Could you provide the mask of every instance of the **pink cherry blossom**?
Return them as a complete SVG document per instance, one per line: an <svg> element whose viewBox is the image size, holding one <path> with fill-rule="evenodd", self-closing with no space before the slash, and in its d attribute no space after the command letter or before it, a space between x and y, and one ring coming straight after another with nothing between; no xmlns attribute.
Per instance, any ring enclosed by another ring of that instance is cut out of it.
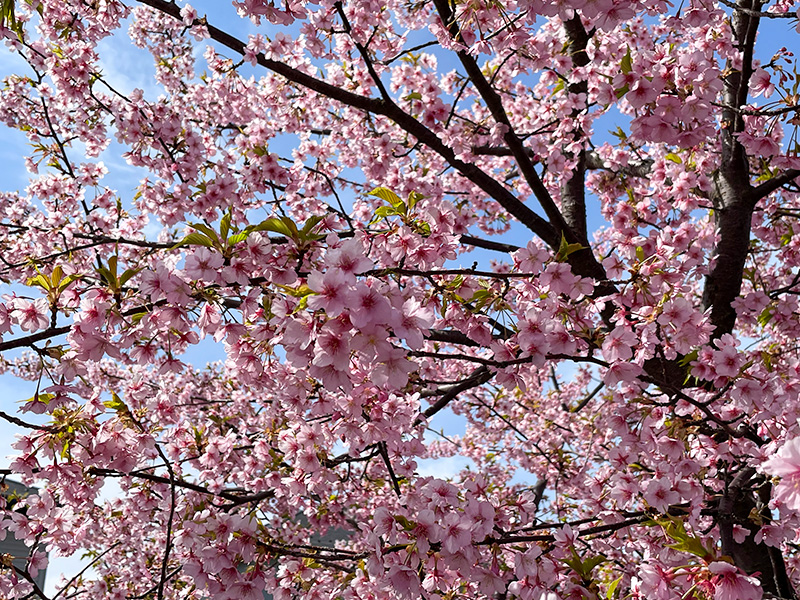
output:
<svg viewBox="0 0 800 600"><path fill-rule="evenodd" d="M208 248L200 247L187 257L184 268L186 273L190 278L203 281L207 283L216 283L220 278L220 270L224 263L223 257L219 254Z"/></svg>
<svg viewBox="0 0 800 600"><path fill-rule="evenodd" d="M11 309L10 315L12 322L16 323L24 331L31 332L46 328L50 321L48 304L46 298L41 298L31 301L21 298L15 298L8 303Z"/></svg>
<svg viewBox="0 0 800 600"><path fill-rule="evenodd" d="M309 307L313 309L324 309L329 316L336 317L350 304L350 291L345 277L341 272L329 271L324 274L317 272L311 273L308 278L308 284L311 289L319 294L311 297L308 302Z"/></svg>
<svg viewBox="0 0 800 600"><path fill-rule="evenodd" d="M769 474L781 477L781 481L776 488L776 497L781 503L794 510L800 510L800 438L793 438L782 445L775 454L762 464L761 469Z"/></svg>
<svg viewBox="0 0 800 600"><path fill-rule="evenodd" d="M729 563L716 561L709 564L709 571L716 575L712 580L714 584L714 596L715 600L760 600L763 595L758 581L755 577L750 577L740 574L736 568Z"/></svg>

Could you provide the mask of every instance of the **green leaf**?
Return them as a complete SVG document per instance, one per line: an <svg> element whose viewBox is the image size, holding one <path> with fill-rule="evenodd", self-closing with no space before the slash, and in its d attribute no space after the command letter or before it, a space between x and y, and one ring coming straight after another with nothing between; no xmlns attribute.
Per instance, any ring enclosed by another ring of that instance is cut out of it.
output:
<svg viewBox="0 0 800 600"><path fill-rule="evenodd" d="M589 558L583 561L583 566L585 574L588 576L595 567L607 561L607 559L602 556L598 555Z"/></svg>
<svg viewBox="0 0 800 600"><path fill-rule="evenodd" d="M696 349L684 356L679 360L679 365L683 367L689 366L693 361L697 360L699 355L699 351L700 350Z"/></svg>
<svg viewBox="0 0 800 600"><path fill-rule="evenodd" d="M301 284L296 287L292 287L276 284L279 288L283 290L288 294L294 297L303 298L310 295L317 294L309 286L305 284Z"/></svg>
<svg viewBox="0 0 800 600"><path fill-rule="evenodd" d="M308 301L309 296L303 296L298 303L297 307L294 309L292 313L293 315L301 312L305 311L307 307Z"/></svg>
<svg viewBox="0 0 800 600"><path fill-rule="evenodd" d="M108 260L108 266L109 270L113 275L115 280L117 277L118 258L117 255L111 255Z"/></svg>
<svg viewBox="0 0 800 600"><path fill-rule="evenodd" d="M689 534L686 530L683 520L677 517L667 516L658 519L658 523L662 528L666 536L675 541L675 543L666 546L677 551L692 554L705 559L713 558L714 554L713 550L705 546L700 538Z"/></svg>
<svg viewBox="0 0 800 600"><path fill-rule="evenodd" d="M681 157L674 153L668 153L665 157L665 159L674 163L678 164L682 164L683 161L682 161Z"/></svg>
<svg viewBox="0 0 800 600"><path fill-rule="evenodd" d="M298 241L298 231L296 226L292 220L287 217L272 217L253 227L248 229L251 231L268 231L280 234L296 241Z"/></svg>
<svg viewBox="0 0 800 600"><path fill-rule="evenodd" d="M567 559L563 559L563 562L569 566L572 570L582 576L583 568L583 564L579 557L576 554L573 558Z"/></svg>
<svg viewBox="0 0 800 600"><path fill-rule="evenodd" d="M623 576L621 576L615 580L610 584L608 589L606 595L607 600L611 600L612 599L619 584L623 578Z"/></svg>
<svg viewBox="0 0 800 600"><path fill-rule="evenodd" d="M470 301L473 302L478 309L484 308L486 305L493 301L495 296L494 292L487 290L478 290L474 292Z"/></svg>
<svg viewBox="0 0 800 600"><path fill-rule="evenodd" d="M405 96L406 101L407 100L420 100L422 99L422 95L418 92L412 92Z"/></svg>
<svg viewBox="0 0 800 600"><path fill-rule="evenodd" d="M416 526L416 524L411 522L405 517L401 515L394 515L394 520L396 521L407 531L413 530Z"/></svg>
<svg viewBox="0 0 800 600"><path fill-rule="evenodd" d="M15 12L15 4L14 0L3 0L2 6L0 8L0 26L4 26L16 33L21 42L23 40L23 33L22 24L16 19Z"/></svg>
<svg viewBox="0 0 800 600"><path fill-rule="evenodd" d="M425 196L418 192L413 191L408 194L407 205L409 210L413 209L420 199L421 200L425 198Z"/></svg>
<svg viewBox="0 0 800 600"><path fill-rule="evenodd" d="M196 230L205 234L210 240L215 241L218 239L217 232L211 227L205 224L199 223L189 223L189 226Z"/></svg>
<svg viewBox="0 0 800 600"><path fill-rule="evenodd" d="M764 365L768 372L773 372L773 353L766 351L760 351L762 361Z"/></svg>
<svg viewBox="0 0 800 600"><path fill-rule="evenodd" d="M615 90L615 95L617 99L623 98L622 97L626 94L627 94L630 89L628 84L625 84L623 87Z"/></svg>
<svg viewBox="0 0 800 600"><path fill-rule="evenodd" d="M29 278L26 283L29 286L38 286L44 289L50 291L51 287L50 279L45 276L39 273L36 277Z"/></svg>
<svg viewBox="0 0 800 600"><path fill-rule="evenodd" d="M620 69L622 73L627 74L632 71L632 60L631 51L630 47L627 47L627 51L626 55L622 59L620 65Z"/></svg>
<svg viewBox="0 0 800 600"><path fill-rule="evenodd" d="M415 66L417 65L421 56L421 52L416 54L412 52L408 52L408 53L399 59L403 62L406 62Z"/></svg>
<svg viewBox="0 0 800 600"><path fill-rule="evenodd" d="M324 219L324 216L314 215L307 220L300 231L300 236L302 241L308 241L322 238L323 237L318 234L311 234L312 230Z"/></svg>
<svg viewBox="0 0 800 600"><path fill-rule="evenodd" d="M425 221L421 220L417 220L413 222L415 227L416 231L426 237L430 236L432 232L430 224Z"/></svg>
<svg viewBox="0 0 800 600"><path fill-rule="evenodd" d="M249 237L249 233L245 232L241 232L228 237L227 244L229 247L237 244L244 241Z"/></svg>
<svg viewBox="0 0 800 600"><path fill-rule="evenodd" d="M221 219L220 224L220 238L225 239L228 235L231 226L232 214L230 210L228 210Z"/></svg>
<svg viewBox="0 0 800 600"><path fill-rule="evenodd" d="M380 198L387 202L396 209L402 208L405 209L405 204L399 196L394 192L384 187L378 187L369 192L369 195L375 196ZM406 210L403 210L403 214L405 214Z"/></svg>
<svg viewBox="0 0 800 600"><path fill-rule="evenodd" d="M310 233L314 227L320 223L324 218L324 216L318 215L314 215L309 218L304 224L301 233L306 234Z"/></svg>
<svg viewBox="0 0 800 600"><path fill-rule="evenodd" d="M122 286L126 283L135 275L143 269L137 268L132 268L125 270L119 278L119 285Z"/></svg>
<svg viewBox="0 0 800 600"><path fill-rule="evenodd" d="M55 394L51 393L37 393L33 397L20 401L23 403L38 402L42 402L46 404L50 402L54 397L55 399Z"/></svg>
<svg viewBox="0 0 800 600"><path fill-rule="evenodd" d="M775 306L769 304L760 314L757 319L758 324L762 326L762 327L766 327L772 319L774 315L775 310Z"/></svg>
<svg viewBox="0 0 800 600"><path fill-rule="evenodd" d="M556 262L564 262L572 253L576 252L585 248L585 247L578 243L568 244L566 238L562 232L561 240L558 252L556 256Z"/></svg>
<svg viewBox="0 0 800 600"><path fill-rule="evenodd" d="M667 544L667 547L680 552L689 553L705 559L707 557L711 554L705 547L699 539L694 537L681 541L674 544Z"/></svg>
<svg viewBox="0 0 800 600"><path fill-rule="evenodd" d="M112 392L112 400L102 402L105 406L117 412L130 412L127 406L115 392Z"/></svg>
<svg viewBox="0 0 800 600"><path fill-rule="evenodd" d="M57 287L63 277L63 270L60 265L56 265L53 270L50 276L50 280L52 284L52 287Z"/></svg>
<svg viewBox="0 0 800 600"><path fill-rule="evenodd" d="M111 271L109 268L102 266L96 268L96 272L100 275L101 279L111 288L116 289L118 285L116 273Z"/></svg>
<svg viewBox="0 0 800 600"><path fill-rule="evenodd" d="M381 219L386 218L390 216L403 215L394 208L389 206L381 206L376 209L375 214L373 221L378 221Z"/></svg>
<svg viewBox="0 0 800 600"><path fill-rule="evenodd" d="M188 234L180 241L170 248L173 250L183 246L197 245L202 246L209 247L209 248L214 246L213 241L203 234L196 232Z"/></svg>

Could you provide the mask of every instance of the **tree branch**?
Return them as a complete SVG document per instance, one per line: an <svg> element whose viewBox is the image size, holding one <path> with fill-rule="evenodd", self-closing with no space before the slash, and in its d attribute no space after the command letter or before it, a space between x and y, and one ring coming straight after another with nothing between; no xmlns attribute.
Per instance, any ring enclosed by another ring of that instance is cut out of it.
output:
<svg viewBox="0 0 800 600"><path fill-rule="evenodd" d="M740 295L745 262L749 248L752 214L754 206L751 196L753 188L750 182L749 162L746 150L736 137L745 127L743 116L731 108L723 108L720 133L722 149L721 164L718 172L715 176L715 190L712 196L715 212L716 230L720 240L715 249L715 265L706 278L703 295L703 308L711 310L710 320L714 327L713 336L718 337L733 331L736 320L736 312L733 307L734 300ZM739 107L745 104L749 93L749 84L753 71L753 51L760 17L747 14L744 10L759 10L763 3L759 0L739 0L734 12L732 25L735 38L742 53L742 70L736 70L729 62L728 67L729 73L724 79L724 105L728 107Z"/></svg>
<svg viewBox="0 0 800 600"><path fill-rule="evenodd" d="M461 393L467 390L485 384L495 376L486 366L481 366L473 371L467 378L456 384L440 387L437 392L442 391L443 395L423 412L424 417L429 419L442 410ZM417 425L423 420L419 417L414 424Z"/></svg>
<svg viewBox="0 0 800 600"><path fill-rule="evenodd" d="M521 249L521 247L511 244L498 242L491 240L487 240L467 235L462 235L459 239L460 243L485 249L508 253L512 253Z"/></svg>
<svg viewBox="0 0 800 600"><path fill-rule="evenodd" d="M452 148L446 145L436 134L392 102L382 98L365 97L337 87L280 62L269 59L259 53L256 58L259 65L285 78L289 81L337 102L363 111L386 116L402 129L439 155L457 171L496 201L506 210L551 247L557 249L560 241L560 232L523 203L502 184L473 164L459 160ZM212 40L244 56L246 46L242 41L202 20L196 20L196 25L205 25ZM141 3L181 21L180 8L175 4L162 0L136 0Z"/></svg>
<svg viewBox="0 0 800 600"><path fill-rule="evenodd" d="M474 58L464 50L457 50L456 53L467 74L497 123L505 127L503 138L516 161L523 176L558 233L563 233L569 237L569 229L560 211L536 172L532 161L513 127L503 106L502 99L486 78ZM434 4L441 19L453 39L462 45L466 45L458 24L447 0L434 0Z"/></svg>
<svg viewBox="0 0 800 600"><path fill-rule="evenodd" d="M771 179L752 189L749 195L749 201L754 204L776 190L800 177L800 170L795 169L791 169Z"/></svg>

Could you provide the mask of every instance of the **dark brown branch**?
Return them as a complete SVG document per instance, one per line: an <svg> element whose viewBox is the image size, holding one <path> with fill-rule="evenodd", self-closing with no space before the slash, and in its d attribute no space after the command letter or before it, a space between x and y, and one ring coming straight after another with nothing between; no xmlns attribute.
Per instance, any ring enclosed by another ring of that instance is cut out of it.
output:
<svg viewBox="0 0 800 600"><path fill-rule="evenodd" d="M491 240L487 240L467 235L462 235L459 239L460 243L485 249L508 253L512 253L521 249L520 247L512 244L498 242Z"/></svg>
<svg viewBox="0 0 800 600"><path fill-rule="evenodd" d="M504 361L500 361L457 353L442 353L416 350L408 351L408 356L432 358L443 360L458 360L468 362L472 362L489 367L502 368L530 363L533 357L525 357ZM609 366L609 362L590 356L576 356L561 354L553 354L547 353L546 358L550 360L567 360L577 362L585 362L605 367Z"/></svg>
<svg viewBox="0 0 800 600"><path fill-rule="evenodd" d="M785 13L775 13L744 8L729 0L718 0L727 7L732 8L747 15L757 17L779 19L790 19L795 20L798 18L796 13L791 12Z"/></svg>
<svg viewBox="0 0 800 600"><path fill-rule="evenodd" d="M589 247L587 226L585 178L586 172L586 150L582 147L576 155L571 156L575 161L575 165L572 170L564 179L561 186L561 211L566 222L580 244L587 248ZM572 62L574 67L585 67L590 61L586 49L591 36L583 26L580 14L576 12L571 19L564 22ZM587 94L589 84L585 80L569 83L568 89L570 94ZM587 107L586 103L581 109L576 108L571 111L572 118L576 119ZM574 131L572 136L575 141L581 141L581 135L579 131Z"/></svg>
<svg viewBox="0 0 800 600"><path fill-rule="evenodd" d="M388 91L381 80L369 55L367 48L352 36L352 29L343 7L341 1L336 1L334 7L342 21L345 31L349 36L362 58L369 74L376 86L382 98L388 102L392 102L391 98Z"/></svg>
<svg viewBox="0 0 800 600"><path fill-rule="evenodd" d="M99 244L116 244L146 248L151 249L171 249L175 244L175 242L169 243L154 242L146 240L138 240L126 238L114 238L109 236L94 234L74 233L73 237L81 239L86 239L91 240Z"/></svg>
<svg viewBox="0 0 800 600"><path fill-rule="evenodd" d="M475 370L466 378L460 382L453 385L440 387L437 391L443 392L442 396L433 404L426 409L423 413L424 417L429 419L442 410L454 399L461 393L467 390L485 384L495 376L486 366L482 366ZM419 417L415 422L415 426L422 421Z"/></svg>
<svg viewBox="0 0 800 600"><path fill-rule="evenodd" d="M386 444L384 441L380 441L377 445L379 453L387 469L392 485L393 489L398 497L402 495L399 483L390 461Z"/></svg>
<svg viewBox="0 0 800 600"><path fill-rule="evenodd" d="M81 578L92 566L115 548L119 546L122 542L115 542L95 557L76 574L53 596L52 600L56 600L61 595L73 584Z"/></svg>
<svg viewBox="0 0 800 600"><path fill-rule="evenodd" d="M736 312L733 307L734 300L740 295L745 262L749 249L752 213L755 205L751 197L753 188L750 182L749 160L745 149L736 136L745 129L743 115L723 107L720 133L722 149L721 164L718 172L715 176L715 190L712 196L715 211L716 229L720 239L715 249L715 266L706 278L703 296L704 309L711 309L710 320L714 327L713 337L717 337L732 332L736 321ZM728 63L729 74L723 80L724 105L729 106L744 106L749 94L749 84L753 71L753 50L760 17L750 15L738 9L734 13L732 21L733 32L742 56L741 70L736 70ZM763 3L759 0L739 0L736 7L747 10L759 10Z"/></svg>
<svg viewBox="0 0 800 600"><path fill-rule="evenodd" d="M507 188L476 166L458 159L453 149L448 146L433 132L394 103L382 98L372 98L353 93L330 84L280 62L266 58L262 53L255 57L259 65L285 78L289 81L337 102L363 111L386 116L402 129L439 155L454 169L486 193L519 221L553 248L559 248L560 232L518 199ZM205 20L197 20L196 24L205 26L213 40L244 56L246 46L241 40L211 25ZM141 3L181 21L180 8L175 4L162 0L136 0Z"/></svg>
<svg viewBox="0 0 800 600"><path fill-rule="evenodd" d="M24 569L20 568L13 564L10 566L15 572L29 583L33 588L33 593L24 597L24 599L30 598L34 598L38 600L51 600L44 592L33 577Z"/></svg>
<svg viewBox="0 0 800 600"><path fill-rule="evenodd" d="M307 558L316 560L320 562L327 561L359 561L369 557L370 553L366 552L355 554L349 551L343 550L330 550L325 554L320 548L311 552L304 552L296 550L292 547L284 547L256 540L257 545L272 554L280 556L290 556L300 558Z"/></svg>
<svg viewBox="0 0 800 600"><path fill-rule="evenodd" d="M610 172L632 177L648 177L652 169L654 162L651 158L640 161L634 161L624 166L614 169L606 166L601 157L594 151L586 151L586 169L593 170L606 170ZM502 157L505 156L512 156L511 152L506 146L476 146L472 148L472 152L477 155L494 156ZM532 150L528 148L527 152L533 158L534 155Z"/></svg>
<svg viewBox="0 0 800 600"><path fill-rule="evenodd" d="M576 537L583 537L605 533L610 533L651 520L652 516L644 514L624 520L617 523L605 524L587 528L576 532ZM551 534L534 534L530 535L514 535L495 537L488 537L476 544L480 545L505 544L540 542L551 542L555 541L555 536ZM550 524L547 528L557 529L563 525L557 524Z"/></svg>
<svg viewBox="0 0 800 600"><path fill-rule="evenodd" d="M492 279L502 280L517 279L530 279L536 276L538 273L518 273L520 272L507 273L458 268L449 269L420 270L401 268L391 268L364 272L363 275L373 275L378 276L388 272L401 275L426 277L435 276L470 275Z"/></svg>
<svg viewBox="0 0 800 600"><path fill-rule="evenodd" d="M407 54L413 53L431 46L438 46L439 44L438 40L433 40L416 45L411 48L404 50L395 56L389 59L384 59L383 64L387 66L393 62L399 59L403 56Z"/></svg>
<svg viewBox="0 0 800 600"><path fill-rule="evenodd" d="M425 339L432 341L451 344L464 345L472 347L477 347L481 345L469 337L461 331L449 330L443 330L431 329L425 334Z"/></svg>
<svg viewBox="0 0 800 600"><path fill-rule="evenodd" d="M57 428L46 425L39 425L27 422L8 414L3 411L0 411L0 417L12 424L29 429L49 432L53 432L57 431Z"/></svg>
<svg viewBox="0 0 800 600"><path fill-rule="evenodd" d="M500 96L485 77L480 67L472 56L466 50L460 49L456 53L467 74L497 123L505 127L503 138L511 152L523 176L559 235L563 233L569 237L569 230L561 213L535 170L534 165L509 119ZM441 19L453 39L461 45L466 45L448 0L433 0Z"/></svg>
<svg viewBox="0 0 800 600"><path fill-rule="evenodd" d="M91 475L102 477L113 477L117 478L132 477L166 485L174 484L174 486L204 494L218 497L235 504L241 504L253 501L253 498L257 496L261 497L263 493L240 496L233 492L226 491L222 491L215 493L204 487L181 479L173 479L142 471L136 471L128 473L123 473L109 469L95 467L91 467L86 471ZM265 495L262 499L269 497Z"/></svg>
<svg viewBox="0 0 800 600"><path fill-rule="evenodd" d="M572 413L576 413L581 411L602 389L605 385L605 382L600 382L595 388L573 407L568 406L566 403L561 406L566 411Z"/></svg>
<svg viewBox="0 0 800 600"><path fill-rule="evenodd" d="M753 489L756 472L753 467L744 467L728 482L718 505L718 520L723 552L734 559L735 565L748 574L759 573L762 588L767 593L776 595L782 598L797 598L787 575L784 561L779 549L756 542L755 538L761 526L752 519L753 511L757 511L761 519L768 522L771 518L769 509L765 507L758 511L759 505L765 505L764 498L756 499L756 493ZM736 524L743 526L748 532L744 542L736 542L733 536L733 527ZM767 503L770 490L763 488L768 484L762 481L758 487L765 489Z"/></svg>
<svg viewBox="0 0 800 600"><path fill-rule="evenodd" d="M25 347L30 347L36 342L52 338L68 333L72 326L66 326L51 328L32 334L4 342L0 342L0 352L13 349Z"/></svg>
<svg viewBox="0 0 800 600"><path fill-rule="evenodd" d="M776 190L800 177L800 170L795 169L791 169L763 183L752 190L749 195L749 201L754 204Z"/></svg>
<svg viewBox="0 0 800 600"><path fill-rule="evenodd" d="M612 169L606 166L601 157L594 151L586 152L586 168L592 170L606 170L623 175L631 177L638 177L643 178L649 176L654 162L652 159L630 162L626 165L617 169Z"/></svg>

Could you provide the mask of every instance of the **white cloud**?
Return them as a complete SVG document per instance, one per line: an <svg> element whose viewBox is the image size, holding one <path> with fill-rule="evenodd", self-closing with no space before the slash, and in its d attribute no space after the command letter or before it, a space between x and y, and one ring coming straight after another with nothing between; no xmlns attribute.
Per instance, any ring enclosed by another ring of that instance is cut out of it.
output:
<svg viewBox="0 0 800 600"><path fill-rule="evenodd" d="M156 97L161 91L155 79L155 70L153 57L149 52L133 45L128 36L128 27L131 20L127 20L112 36L101 41L96 48L99 56L99 65L105 81L116 90L121 93L127 95L137 88L144 91L146 97Z"/></svg>
<svg viewBox="0 0 800 600"><path fill-rule="evenodd" d="M467 467L475 468L474 462L470 458L459 455L456 456L432 459L422 459L418 461L418 467L417 472L419 476L426 477L428 476L442 479L454 477L462 470Z"/></svg>

